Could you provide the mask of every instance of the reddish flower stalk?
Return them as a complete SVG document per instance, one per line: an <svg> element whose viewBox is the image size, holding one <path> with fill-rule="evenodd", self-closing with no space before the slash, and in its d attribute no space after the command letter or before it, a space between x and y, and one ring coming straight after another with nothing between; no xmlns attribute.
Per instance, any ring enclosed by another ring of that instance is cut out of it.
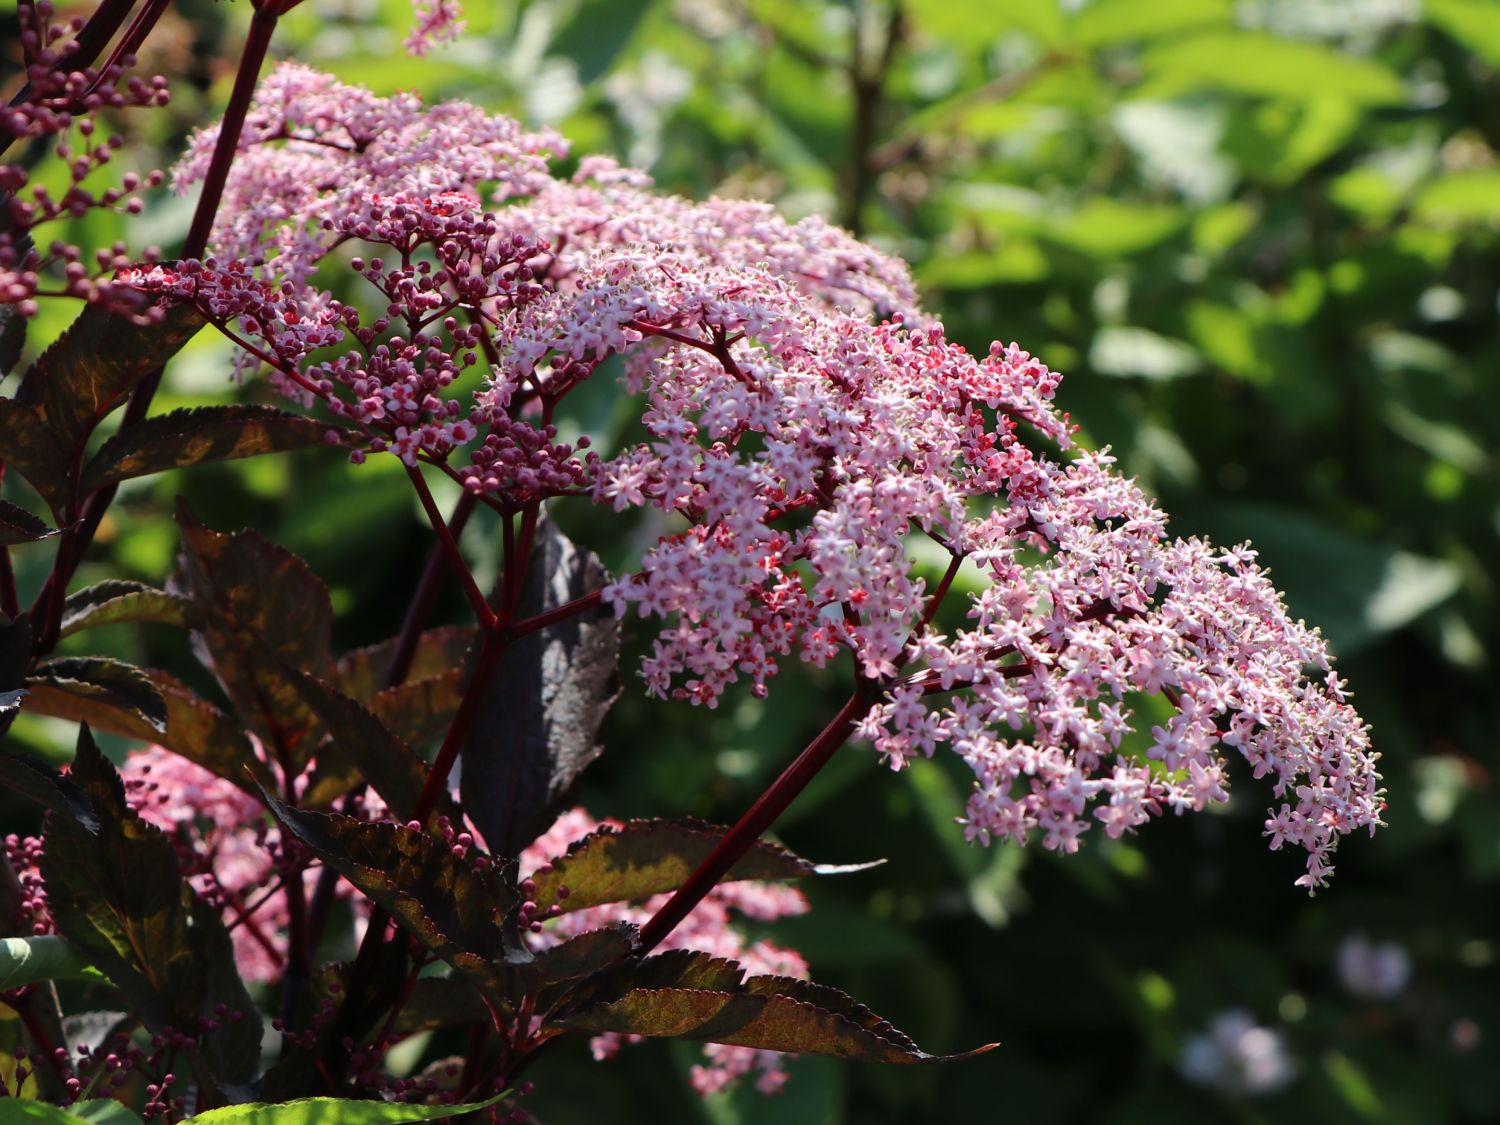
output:
<svg viewBox="0 0 1500 1125"><path fill-rule="evenodd" d="M240 134L279 14L292 4L257 5L242 52L234 86L184 248L184 257L196 258L204 253L231 165L238 150ZM56 646L67 587L117 490L113 485L87 496L80 508L75 522L62 531L53 568L31 609L35 637L34 652L44 654ZM144 420L164 370L159 368L147 375L132 393L121 422L121 431L127 431ZM145 12L137 22L148 32L156 17L144 22Z"/></svg>
<svg viewBox="0 0 1500 1125"><path fill-rule="evenodd" d="M660 944L713 889L831 759L878 700L880 694L873 683L861 679L855 691L826 726L739 819L665 905L642 928L636 949L642 955Z"/></svg>

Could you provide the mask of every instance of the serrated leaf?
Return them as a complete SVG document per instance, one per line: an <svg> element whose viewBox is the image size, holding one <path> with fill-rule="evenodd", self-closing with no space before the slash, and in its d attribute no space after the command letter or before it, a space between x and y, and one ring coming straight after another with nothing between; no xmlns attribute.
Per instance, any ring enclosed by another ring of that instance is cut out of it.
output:
<svg viewBox="0 0 1500 1125"><path fill-rule="evenodd" d="M180 595L131 580L106 580L69 595L64 604L59 635L66 636L96 626L128 622L156 623L187 627L197 619L191 601Z"/></svg>
<svg viewBox="0 0 1500 1125"><path fill-rule="evenodd" d="M543 985L580 979L622 961L630 955L639 932L637 926L619 921L609 927L578 934L538 954L530 967L530 973Z"/></svg>
<svg viewBox="0 0 1500 1125"><path fill-rule="evenodd" d="M284 670L327 731L327 740L318 751L320 769L327 758L333 775L343 774L348 779L344 790L360 779L367 781L382 798L397 820L407 820L425 783L428 765L401 739L390 731L369 709L315 677L284 666ZM434 811L457 819L457 809L447 799Z"/></svg>
<svg viewBox="0 0 1500 1125"><path fill-rule="evenodd" d="M510 1091L504 1091L482 1102L446 1106L317 1097L277 1104L251 1104L228 1106L193 1115L191 1125L404 1125L408 1123L442 1119L483 1110L510 1096Z"/></svg>
<svg viewBox="0 0 1500 1125"><path fill-rule="evenodd" d="M50 810L74 819L90 831L97 831L98 823L91 803L81 789L68 777L49 765L24 754L0 754L0 783Z"/></svg>
<svg viewBox="0 0 1500 1125"><path fill-rule="evenodd" d="M368 702L369 709L385 726L409 745L419 747L434 741L446 733L462 701L466 673L461 669L456 669L444 675L411 680L379 692Z"/></svg>
<svg viewBox="0 0 1500 1125"><path fill-rule="evenodd" d="M37 407L8 398L0 398L0 459L20 473L48 504L55 516L67 510L72 492L70 458L46 424L41 412Z"/></svg>
<svg viewBox="0 0 1500 1125"><path fill-rule="evenodd" d="M617 828L604 827L575 842L564 855L550 861L547 870L532 876L537 889L532 897L541 912L557 905L563 913L612 902L637 901L677 889L712 851L729 829L693 820L635 820ZM732 867L724 881L752 879L771 880L856 872L877 864L835 866L814 864L769 841L761 840ZM569 888L565 897L560 894L561 887Z"/></svg>
<svg viewBox="0 0 1500 1125"><path fill-rule="evenodd" d="M231 941L218 914L194 895L178 868L174 844L162 831L142 820L127 804L122 781L83 728L70 776L92 804L97 820L93 827L69 816L55 815L47 822L41 866L51 912L61 933L112 980L152 1029L196 1027L200 1018L212 1018L218 1002L243 1013L238 1020L219 1018L217 1029L202 1036L201 1055L209 1070L199 1080L231 1084L247 1083L259 1066L260 1017L235 969Z"/></svg>
<svg viewBox="0 0 1500 1125"><path fill-rule="evenodd" d="M451 846L440 839L394 823L367 823L343 816L292 809L266 794L265 799L278 819L330 866L396 919L409 933L499 1001L506 997L506 981L499 963L508 953L507 928L519 903L514 890L493 867L479 873L469 860L453 856Z"/></svg>
<svg viewBox="0 0 1500 1125"><path fill-rule="evenodd" d="M299 768L308 759L317 725L313 712L283 672L283 666L326 678L334 673L330 649L332 612L326 587L297 556L250 530L223 534L204 528L180 505L178 515L183 537L183 573L203 626L193 639L200 658L210 668L247 726L266 744Z"/></svg>
<svg viewBox="0 0 1500 1125"><path fill-rule="evenodd" d="M425 1031L491 1020L491 1015L480 994L469 980L459 975L443 977L421 977L414 982L397 1018L393 1032L395 1039Z"/></svg>
<svg viewBox="0 0 1500 1125"><path fill-rule="evenodd" d="M107 311L99 305L89 305L25 373L16 399L35 407L50 434L70 458L78 454L99 421L122 403L133 388L149 373L164 364L205 324L204 317L189 305L168 306L158 324L136 325L129 317Z"/></svg>
<svg viewBox="0 0 1500 1125"><path fill-rule="evenodd" d="M471 626L447 626L427 630L419 636L406 680L418 680L447 674L464 667L477 636L477 630ZM387 674L398 640L393 638L376 644L352 650L339 659L337 667L337 683L344 693L362 702L369 700L386 687Z"/></svg>
<svg viewBox="0 0 1500 1125"><path fill-rule="evenodd" d="M0 547L38 541L59 533L56 529L52 528L23 508L4 499L0 499Z"/></svg>
<svg viewBox="0 0 1500 1125"><path fill-rule="evenodd" d="M902 1065L958 1060L993 1049L994 1043L960 1055L934 1056L920 1050L907 1037L841 993L820 986L810 993L835 1003L837 1011L780 990L785 978L771 978L758 984L752 977L741 992L682 989L633 989L616 1000L574 1012L555 1021L558 1026L594 1033L606 1032L696 1040L800 1054L812 1054Z"/></svg>
<svg viewBox="0 0 1500 1125"><path fill-rule="evenodd" d="M645 957L633 957L608 967L568 989L563 996L542 994L546 1004L538 1009L551 1013L566 1014L613 1002L634 990L668 989L725 992L743 992L745 970L739 962L693 949L677 949Z"/></svg>
<svg viewBox="0 0 1500 1125"><path fill-rule="evenodd" d="M7 732L18 714L27 696L24 684L31 660L31 632L28 615L22 614L13 620L0 612L0 736Z"/></svg>
<svg viewBox="0 0 1500 1125"><path fill-rule="evenodd" d="M38 982L57 980L80 980L107 982L108 978L63 938L52 934L28 938L18 937L0 938L0 992L6 992Z"/></svg>
<svg viewBox="0 0 1500 1125"><path fill-rule="evenodd" d="M605 714L618 694L619 625L611 609L600 606L509 644L494 680L504 687L487 693L462 753L461 793L466 811L494 852L515 857L550 824L565 793L601 749L596 740ZM574 546L550 521L540 524L516 614L522 618L552 610L604 587L610 576L595 556Z"/></svg>
<svg viewBox="0 0 1500 1125"><path fill-rule="evenodd" d="M155 684L142 670L126 663L103 657L60 658L39 665L27 682L25 709L85 723L102 711L121 715L145 733L140 736L154 741L167 731L168 707Z"/></svg>
<svg viewBox="0 0 1500 1125"><path fill-rule="evenodd" d="M212 461L226 461L264 454L326 445L328 432L347 436L347 430L269 406L238 404L184 409L152 417L106 441L84 469L81 487L86 492L129 479Z"/></svg>
<svg viewBox="0 0 1500 1125"><path fill-rule="evenodd" d="M27 709L60 717L75 718L101 730L142 741L154 742L249 791L255 781L269 786L273 779L240 727L228 715L200 697L180 681L162 670L142 670L166 705L166 729L158 732L129 705L98 697L66 696L42 687L41 699Z"/></svg>

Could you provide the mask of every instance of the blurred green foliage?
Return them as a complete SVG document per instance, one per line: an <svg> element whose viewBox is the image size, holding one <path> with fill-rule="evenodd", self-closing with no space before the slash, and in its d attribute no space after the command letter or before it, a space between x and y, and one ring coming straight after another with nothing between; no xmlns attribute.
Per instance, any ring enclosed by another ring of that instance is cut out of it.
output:
<svg viewBox="0 0 1500 1125"><path fill-rule="evenodd" d="M955 824L964 782L937 760L890 777L860 748L846 749L779 828L799 853L835 863L887 856L884 868L812 886L815 911L774 930L809 956L816 978L850 990L936 1052L1002 1038L1002 1050L948 1069L889 1072L806 1059L777 1099L747 1091L699 1104L685 1081L693 1050L648 1044L598 1066L578 1043L535 1069L534 1112L553 1125L609 1119L788 1125L991 1117L1020 1122L1482 1122L1500 1118L1493 1045L1500 1040L1500 787L1496 786L1495 587L1500 530L1500 7L1489 0L849 0L469 0L467 37L421 61L398 51L411 13L405 0L308 3L284 20L281 52L377 89L465 97L563 130L579 153L605 151L648 167L667 190L769 197L793 215L821 210L912 262L929 304L969 347L1014 338L1067 375L1060 396L1092 445L1106 445L1163 500L1178 533L1255 541L1297 614L1325 627L1384 758L1390 828L1344 846L1332 888L1311 901L1294 887L1296 860L1267 853L1259 836L1266 791L1243 771L1229 812L1154 824L1126 843L1092 839L1078 857L965 846ZM302 454L137 481L125 490L79 583L115 573L161 580L176 547L166 509L180 492L217 528L253 525L305 556L332 585L343 644L392 634L424 550L417 513L399 470ZM736 695L711 714L624 696L582 797L593 814L735 816L837 706L842 686L789 666L766 703ZM1189 1084L1178 1069L1186 1039L1231 1007L1284 1034L1298 1074L1279 1094L1239 1098ZM189 75L158 143L169 154L206 105L223 104L244 12L193 0L172 11L158 68ZM1393 1000L1359 1001L1339 983L1335 951L1355 933L1401 943L1414 964L1410 984ZM226 347L203 337L174 366L160 407L266 393L228 385ZM559 513L565 529L620 567L640 545L580 508ZM167 634L118 632L121 654L194 674ZM186 222L181 204L164 202L131 237L170 245ZM580 429L629 425L628 406L585 396ZM483 570L494 552L492 527L477 519L464 540ZM24 716L14 735L42 749L72 741ZM38 581L45 560L18 553L23 583Z"/></svg>

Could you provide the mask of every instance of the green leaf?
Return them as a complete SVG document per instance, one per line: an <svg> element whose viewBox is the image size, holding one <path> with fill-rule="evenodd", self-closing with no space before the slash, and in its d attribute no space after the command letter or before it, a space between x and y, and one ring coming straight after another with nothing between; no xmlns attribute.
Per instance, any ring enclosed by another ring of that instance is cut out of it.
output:
<svg viewBox="0 0 1500 1125"><path fill-rule="evenodd" d="M1117 377L1138 377L1154 381L1165 381L1193 374L1201 369L1202 361L1196 350L1185 342L1160 335L1145 328L1129 326L1104 326L1097 331L1089 351L1089 366L1099 374Z"/></svg>
<svg viewBox="0 0 1500 1125"><path fill-rule="evenodd" d="M585 86L604 76L627 47L652 0L583 0L575 8L571 17L554 38L551 48L553 56L572 61L577 68L578 81Z"/></svg>
<svg viewBox="0 0 1500 1125"><path fill-rule="evenodd" d="M514 889L494 866L479 872L471 860L458 858L444 840L392 823L367 823L343 816L291 809L268 795L265 799L278 819L330 866L381 907L430 950L470 978L493 999L509 1004L505 975L497 963L508 954L530 960L514 931L513 916L520 904Z"/></svg>
<svg viewBox="0 0 1500 1125"><path fill-rule="evenodd" d="M1138 97L1167 97L1208 88L1259 97L1285 98L1298 101L1339 96L1366 105L1402 105L1405 96L1400 76L1380 63L1343 54L1317 44L1245 31L1225 31L1186 36L1150 46L1139 60L1148 80L1134 92Z"/></svg>
<svg viewBox="0 0 1500 1125"><path fill-rule="evenodd" d="M1048 276L1052 268L1046 254L1033 239L1022 237L1006 237L995 248L933 257L920 268L919 277L924 285L940 289L971 289L1003 284L1014 284L1038 281Z"/></svg>
<svg viewBox="0 0 1500 1125"><path fill-rule="evenodd" d="M131 1109L119 1102L108 1099L97 1099L75 1103L66 1108L43 1102L6 1097L0 1117L8 1125L79 1125L80 1121L95 1125L143 1125L142 1119Z"/></svg>
<svg viewBox="0 0 1500 1125"><path fill-rule="evenodd" d="M232 1085L245 1083L257 1072L260 1049L260 1017L235 969L231 941L220 917L194 894L178 869L175 845L162 831L144 821L128 806L122 781L83 727L70 776L90 801L98 820L93 824L56 814L47 821L41 867L51 911L61 933L110 978L152 1029L197 1027L199 1019L216 1019L216 1029L202 1035L200 1051L207 1070L198 1079ZM219 1002L242 1014L236 1020L214 1013Z"/></svg>
<svg viewBox="0 0 1500 1125"><path fill-rule="evenodd" d="M763 977L748 979L740 992L681 989L631 989L620 998L563 1016L555 1023L574 1030L680 1038L801 1054L821 1055L902 1065L958 1060L986 1052L998 1044L990 1044L960 1055L934 1056L922 1051L902 1032L837 990L787 978Z"/></svg>
<svg viewBox="0 0 1500 1125"><path fill-rule="evenodd" d="M569 787L602 750L597 737L606 712L619 694L619 624L611 608L600 605L509 643L494 679L500 689L486 693L462 753L461 795L467 813L494 852L514 858L551 823ZM611 579L597 557L576 547L548 520L536 528L537 543L531 552L526 580L516 608L517 620L550 611L599 590Z"/></svg>
<svg viewBox="0 0 1500 1125"><path fill-rule="evenodd" d="M729 829L692 820L634 820L617 829L604 826L573 844L564 855L553 860L533 877L536 888L532 898L542 913L555 906L566 912L614 902L637 901L678 888L711 852ZM831 866L814 864L773 843L761 839L725 876L725 881L787 879L822 874L839 874L864 870L877 864Z"/></svg>
<svg viewBox="0 0 1500 1125"><path fill-rule="evenodd" d="M1312 516L1287 508L1256 504L1216 507L1212 517L1198 520L1217 542L1238 542L1249 539L1261 553L1259 562L1271 569L1284 592L1292 615L1317 622L1339 657L1347 658L1383 635L1408 625L1448 600L1462 587L1462 572L1454 562L1401 552L1384 545L1355 538Z"/></svg>
<svg viewBox="0 0 1500 1125"><path fill-rule="evenodd" d="M205 529L180 505L178 515L183 537L182 570L203 625L197 638L200 658L209 666L245 724L270 748L285 756L296 766L306 762L311 749L317 719L284 672L285 667L329 679L335 672L330 652L332 612L326 587L297 556L250 530L227 534Z"/></svg>
<svg viewBox="0 0 1500 1125"><path fill-rule="evenodd" d="M69 595L64 604L60 633L65 636L96 626L128 622L158 623L186 627L194 623L196 616L192 602L185 597L138 582L127 580L106 580Z"/></svg>
<svg viewBox="0 0 1500 1125"><path fill-rule="evenodd" d="M165 308L160 322L142 326L126 316L110 312L97 305L87 305L59 339L46 349L24 376L16 400L34 406L58 447L70 457L76 457L99 421L117 407L147 374L162 365L205 324L204 318L191 306L175 305Z"/></svg>
<svg viewBox="0 0 1500 1125"><path fill-rule="evenodd" d="M1428 18L1460 43L1485 60L1491 67L1500 68L1500 10L1489 0L1425 0L1424 11Z"/></svg>
<svg viewBox="0 0 1500 1125"><path fill-rule="evenodd" d="M68 1112L75 1118L96 1125L137 1125L141 1120L134 1110L115 1100L103 1098L74 1103L68 1107Z"/></svg>
<svg viewBox="0 0 1500 1125"><path fill-rule="evenodd" d="M1421 191L1413 202L1413 214L1417 219L1447 225L1492 224L1500 219L1500 172L1492 170L1474 170L1448 173Z"/></svg>
<svg viewBox="0 0 1500 1125"><path fill-rule="evenodd" d="M407 680L417 680L446 674L465 665L478 634L473 626L448 626L428 630L420 634L407 676ZM339 659L337 667L337 683L344 693L362 702L368 701L386 686L386 674L397 645L397 637L377 644L353 650Z"/></svg>
<svg viewBox="0 0 1500 1125"><path fill-rule="evenodd" d="M86 492L128 479L212 461L226 461L264 454L326 445L330 431L347 440L348 431L311 418L262 405L199 406L153 417L107 440L84 469L81 488Z"/></svg>
<svg viewBox="0 0 1500 1125"><path fill-rule="evenodd" d="M482 1102L440 1106L320 1097L276 1104L247 1104L224 1107L193 1115L190 1119L191 1125L402 1125L406 1123L436 1120L484 1110L511 1095L508 1090Z"/></svg>
<svg viewBox="0 0 1500 1125"><path fill-rule="evenodd" d="M103 657L60 658L39 665L27 681L26 709L67 719L86 722L102 711L124 715L144 733L140 736L154 740L167 731L168 707L159 690L145 672L129 664Z"/></svg>
<svg viewBox="0 0 1500 1125"><path fill-rule="evenodd" d="M57 529L52 528L22 507L0 498L0 547L38 541L58 533Z"/></svg>
<svg viewBox="0 0 1500 1125"><path fill-rule="evenodd" d="M109 982L108 978L90 963L63 938L53 935L30 937L0 938L0 992L7 992L36 982L65 979Z"/></svg>
<svg viewBox="0 0 1500 1125"><path fill-rule="evenodd" d="M1161 205L1128 204L1104 198L1092 198L1074 211L1055 220L1046 228L1048 238L1084 253L1105 258L1122 257L1149 249L1183 229L1187 222L1187 213L1180 208Z"/></svg>
<svg viewBox="0 0 1500 1125"><path fill-rule="evenodd" d="M1096 0L1076 14L1072 22L1072 38L1082 45L1093 48L1131 41L1156 41L1175 34L1211 26L1227 26L1234 15L1229 0L1175 0L1164 4L1142 3L1138 0Z"/></svg>

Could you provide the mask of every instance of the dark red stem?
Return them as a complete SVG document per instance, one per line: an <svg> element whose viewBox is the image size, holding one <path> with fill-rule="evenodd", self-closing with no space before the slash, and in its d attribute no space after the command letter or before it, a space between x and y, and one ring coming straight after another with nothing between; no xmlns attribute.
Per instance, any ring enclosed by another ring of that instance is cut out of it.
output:
<svg viewBox="0 0 1500 1125"><path fill-rule="evenodd" d="M182 252L184 258L200 258L205 250L231 166L236 155L243 126L278 17L277 11L258 6L253 14L230 99L220 129L219 137L206 174L197 207Z"/></svg>
<svg viewBox="0 0 1500 1125"><path fill-rule="evenodd" d="M636 952L643 955L653 949L675 929L759 839L833 756L880 697L874 682L861 680L856 690L828 724L739 819L708 856L657 913L642 927Z"/></svg>
<svg viewBox="0 0 1500 1125"><path fill-rule="evenodd" d="M457 541L442 516L420 470L409 464L406 468L408 475L442 548L446 553L483 628L491 631L495 628L496 617L463 561Z"/></svg>
<svg viewBox="0 0 1500 1125"><path fill-rule="evenodd" d="M241 56L236 79L183 252L183 257L202 257L231 164L238 150L240 135L277 20L277 12L256 8ZM66 588L115 495L116 487L110 486L90 494L81 506L76 522L62 533L52 571L32 608L36 639L33 650L39 654L50 651L56 642ZM122 434L139 424L145 417L164 371L159 367L147 375L132 393L119 427Z"/></svg>
<svg viewBox="0 0 1500 1125"><path fill-rule="evenodd" d="M424 786L411 815L414 820L424 822L432 813L440 796L446 791L447 779L467 739L481 703L488 691L490 682L508 646L508 640L500 630L485 631L482 647L463 698L430 769Z"/></svg>

